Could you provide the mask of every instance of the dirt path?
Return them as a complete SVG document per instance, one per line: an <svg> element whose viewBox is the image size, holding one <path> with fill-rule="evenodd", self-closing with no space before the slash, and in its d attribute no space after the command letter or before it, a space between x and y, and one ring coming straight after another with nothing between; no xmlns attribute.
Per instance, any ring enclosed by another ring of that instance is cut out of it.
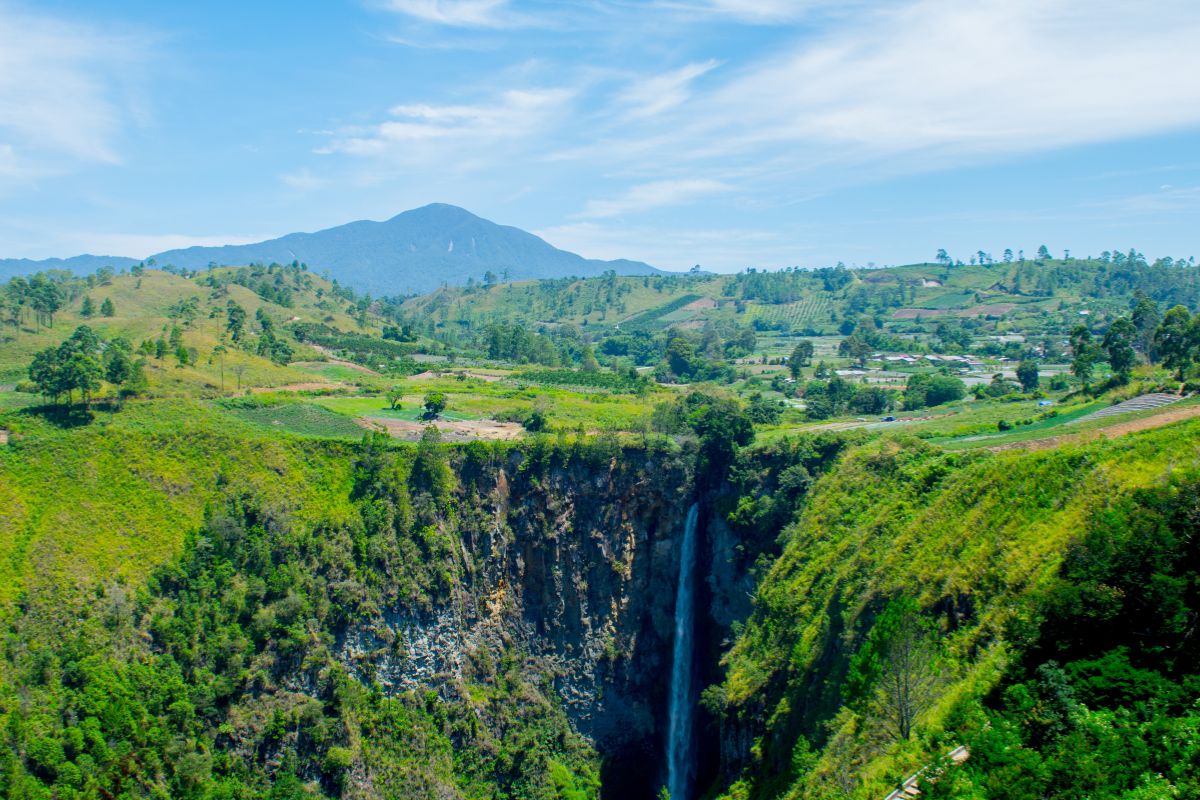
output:
<svg viewBox="0 0 1200 800"><path fill-rule="evenodd" d="M490 420L450 420L440 419L432 423L439 429L445 441L467 441L479 439L502 440L512 440L520 437L524 430L521 425ZM364 417L354 420L365 427L377 429L382 428L394 437L414 441L419 439L423 431L430 423L419 421L377 417Z"/></svg>
<svg viewBox="0 0 1200 800"><path fill-rule="evenodd" d="M1130 433L1151 429L1200 416L1200 406L1190 406L1138 419L1117 423L1106 427L1079 433L1058 435L1045 438L999 445L988 448L994 452L1001 452L1011 450L1040 450L1053 448L1063 444L1083 441L1100 437L1113 438Z"/></svg>

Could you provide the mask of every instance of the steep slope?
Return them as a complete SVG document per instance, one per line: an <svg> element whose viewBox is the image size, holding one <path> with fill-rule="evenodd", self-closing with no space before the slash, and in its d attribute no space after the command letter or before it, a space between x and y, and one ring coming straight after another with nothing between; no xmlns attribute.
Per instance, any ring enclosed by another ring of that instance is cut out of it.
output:
<svg viewBox="0 0 1200 800"><path fill-rule="evenodd" d="M1032 453L950 454L916 441L877 441L852 451L814 487L799 519L784 533L788 544L757 588L754 612L725 660L725 679L706 693L706 702L721 718L722 753L729 798L881 798L905 776L964 742L988 756L990 767L969 766L976 788L946 797L1094 797L1175 796L1121 794L1177 760L1200 759L1200 751L1152 753L1142 741L1109 742L1082 767L1090 736L1118 724L1146 739L1189 726L1185 703L1171 699L1195 685L1192 633L1199 603L1195 564L1196 486L1194 459L1197 424L1188 423L1122 439ZM905 619L912 621L903 661L886 648ZM890 693L887 675L902 677L905 695ZM1062 740L1060 756L1056 737L1078 727L1079 737ZM1155 706L1144 699L1157 693L1169 699ZM1056 692L1060 709L1045 707ZM1020 762L1012 751L1025 746Z"/></svg>
<svg viewBox="0 0 1200 800"><path fill-rule="evenodd" d="M432 204L400 214L384 222L358 221L313 233L294 233L274 240L248 245L192 248L162 252L153 257L159 262L197 270L211 263L236 264L302 261L361 291L389 295L430 291L443 284L462 285L472 278L479 282L487 271L513 280L598 275L610 269L622 274L650 274L658 271L644 263L629 261L594 261L556 248L536 236L516 228L496 224L449 204Z"/></svg>

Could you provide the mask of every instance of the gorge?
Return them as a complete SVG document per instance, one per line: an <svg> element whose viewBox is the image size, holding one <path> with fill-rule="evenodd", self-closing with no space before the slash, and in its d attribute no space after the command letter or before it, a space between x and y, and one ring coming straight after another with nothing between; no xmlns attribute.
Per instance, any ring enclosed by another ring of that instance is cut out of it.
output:
<svg viewBox="0 0 1200 800"><path fill-rule="evenodd" d="M60 580L103 554L27 537L31 571L5 610L8 632L24 645L5 654L1 702L11 752L27 754L30 774L6 766L5 781L71 780L70 764L83 763L110 786L163 785L177 796L213 796L214 787L293 786L295 798L320 791L350 797L655 798L665 786L673 797L824 797L848 787L865 796L924 763L926 750L886 736L881 710L857 695L866 654L881 646L875 623L906 597L944 654L935 692L920 712L934 754L947 740L974 737L961 703L980 710L993 686L1043 644L1021 621L1055 577L1074 533L1120 497L1150 507L1149 489L1192 499L1190 471L1168 471L1191 451L1188 436L1162 430L1133 440L1037 453L952 454L915 441L830 432L731 449L712 435L625 445L604 437L448 447L430 439L402 447L372 433L361 444L240 441L211 429L181 437L134 433L119 440L85 429L67 440L107 454L98 472L75 471L93 501L80 507L96 520L120 513L98 488L134 452L150 452L139 473L148 490L174 492L186 473L192 490L141 521L129 519L124 548L143 548L150 526L179 536L144 579L121 577L68 586ZM55 502L17 472L5 461L6 524L30 530ZM18 454L44 475L75 469L55 446ZM972 762L987 764L988 747L972 739Z"/></svg>

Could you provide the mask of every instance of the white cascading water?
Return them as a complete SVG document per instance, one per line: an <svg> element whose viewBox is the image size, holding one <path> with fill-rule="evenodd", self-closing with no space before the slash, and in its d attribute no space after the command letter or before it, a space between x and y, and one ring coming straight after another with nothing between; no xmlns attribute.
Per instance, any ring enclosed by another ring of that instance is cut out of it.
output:
<svg viewBox="0 0 1200 800"><path fill-rule="evenodd" d="M696 531L699 505L693 503L688 512L681 549L676 601L673 659L669 711L668 744L668 789L671 800L689 800L692 776L692 720L693 704L692 689L694 618L694 596L696 553Z"/></svg>

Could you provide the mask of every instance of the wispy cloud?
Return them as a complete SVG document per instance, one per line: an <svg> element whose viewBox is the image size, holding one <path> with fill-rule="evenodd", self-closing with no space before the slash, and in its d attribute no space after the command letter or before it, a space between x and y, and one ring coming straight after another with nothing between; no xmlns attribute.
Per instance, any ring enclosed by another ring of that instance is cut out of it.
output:
<svg viewBox="0 0 1200 800"><path fill-rule="evenodd" d="M114 164L122 160L116 143L125 126L134 118L134 110L122 98L121 84L133 62L150 46L144 39L110 34L81 25L0 5L0 176L28 178L47 173L61 172L81 164Z"/></svg>
<svg viewBox="0 0 1200 800"><path fill-rule="evenodd" d="M385 7L392 11L400 13L424 22L453 27L501 28L514 26L522 20L513 14L507 0L387 0Z"/></svg>
<svg viewBox="0 0 1200 800"><path fill-rule="evenodd" d="M579 216L585 218L605 218L692 202L705 195L728 191L731 187L722 182L708 179L681 179L660 181L642 184L633 187L617 198L589 201L585 209Z"/></svg>
<svg viewBox="0 0 1200 800"><path fill-rule="evenodd" d="M716 68L718 61L711 60L689 64L677 69L636 80L621 93L618 99L620 104L627 107L627 116L635 118L652 117L682 104L690 98L692 81Z"/></svg>
<svg viewBox="0 0 1200 800"><path fill-rule="evenodd" d="M1163 2L1151 22L1143 9L1110 0L997 0L968 4L942 0L927 0L882 15L861 30L847 30L814 47L784 58L729 86L719 100L744 109L752 103L763 109L754 117L767 128L749 137L817 140L887 152L934 148L977 153L1024 151L1160 131L1200 121L1200 82L1182 78L1176 53L1200 32L1200 8L1191 3Z"/></svg>
<svg viewBox="0 0 1200 800"><path fill-rule="evenodd" d="M770 24L795 20L821 7L835 5L834 0L696 0L692 2L685 0L660 0L653 5L659 8L694 15L717 16L730 18L739 21L754 24Z"/></svg>
<svg viewBox="0 0 1200 800"><path fill-rule="evenodd" d="M318 152L406 161L421 160L434 151L445 154L452 148L467 149L477 156L485 154L485 146L499 142L526 139L545 129L554 118L565 113L574 95L572 89L560 88L514 89L503 92L491 102L476 104L404 104L393 107L387 120L370 126L346 128L336 132L331 142Z"/></svg>
<svg viewBox="0 0 1200 800"><path fill-rule="evenodd" d="M610 127L604 134L563 153L581 159L668 170L706 162L772 163L775 176L864 163L888 172L929 169L1029 152L1172 131L1200 125L1200 85L1179 62L1200 35L1200 5L1182 0L1163 0L1149 9L1113 0L988 0L971 4L948 0L918 0L902 4L889 3L833 22L817 36L807 32L783 50L722 70L724 80L711 80L681 96L666 79L650 77L643 98L653 98L656 79L665 102L654 108L656 126ZM669 74L686 88L690 67ZM768 5L780 13L793 4Z"/></svg>

